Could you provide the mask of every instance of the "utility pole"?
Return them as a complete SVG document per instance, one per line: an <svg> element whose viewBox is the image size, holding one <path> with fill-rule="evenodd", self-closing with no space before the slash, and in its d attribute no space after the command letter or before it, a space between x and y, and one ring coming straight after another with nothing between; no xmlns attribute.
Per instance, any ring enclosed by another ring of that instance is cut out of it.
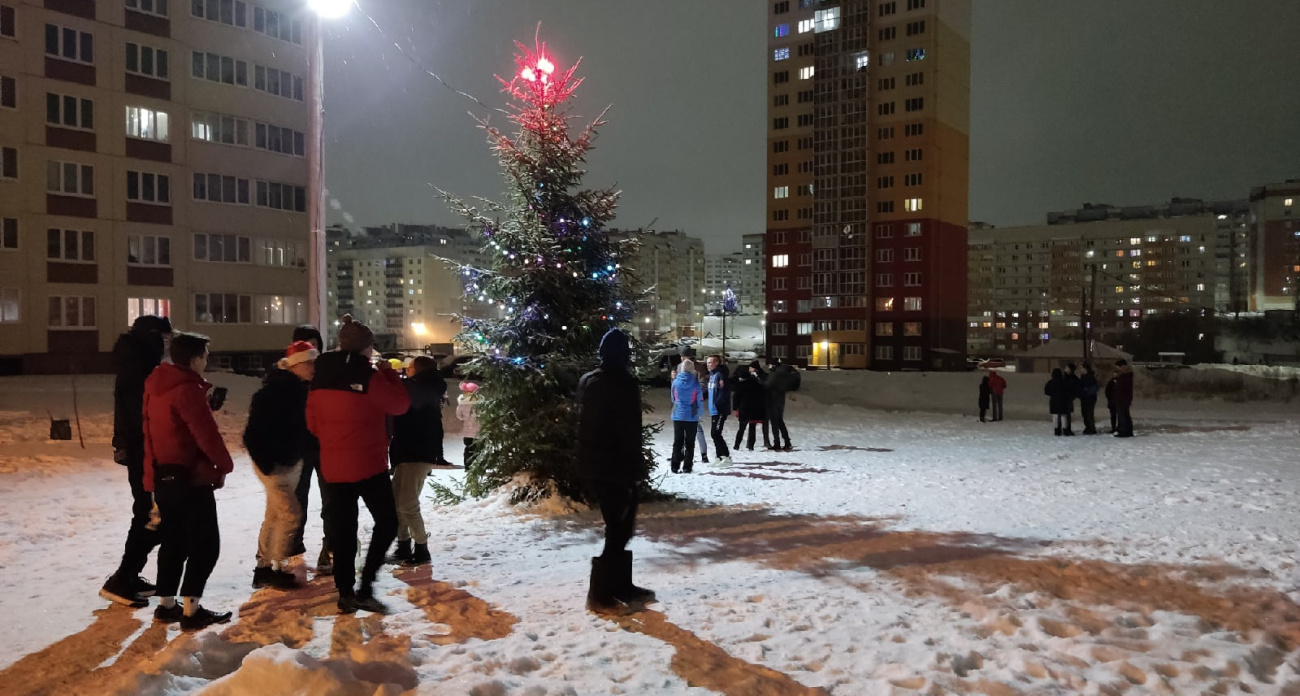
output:
<svg viewBox="0 0 1300 696"><path fill-rule="evenodd" d="M1091 287L1089 295L1089 304L1087 316L1087 322L1085 330L1085 362L1091 363L1092 353L1092 345L1093 335L1092 320L1095 314L1095 308L1097 293L1097 266L1095 263L1090 265L1091 275Z"/></svg>
<svg viewBox="0 0 1300 696"><path fill-rule="evenodd" d="M1089 361L1089 334L1087 320L1087 291L1080 276L1080 301L1079 308L1080 326L1082 337L1083 352L1082 361L1086 363Z"/></svg>

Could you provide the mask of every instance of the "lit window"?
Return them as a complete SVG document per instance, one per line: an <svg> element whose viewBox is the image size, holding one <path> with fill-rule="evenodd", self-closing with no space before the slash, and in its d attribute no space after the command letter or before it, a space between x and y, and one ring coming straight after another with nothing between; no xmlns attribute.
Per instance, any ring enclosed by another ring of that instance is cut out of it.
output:
<svg viewBox="0 0 1300 696"><path fill-rule="evenodd" d="M875 336L890 336L894 335L894 324L891 322L877 322L875 326Z"/></svg>
<svg viewBox="0 0 1300 696"><path fill-rule="evenodd" d="M781 38L789 36L789 24L784 23L775 27L774 34L774 38ZM787 58L788 56L788 48L787 50Z"/></svg>
<svg viewBox="0 0 1300 696"><path fill-rule="evenodd" d="M815 30L815 20L811 19L806 20L801 20L798 24L798 33L804 33Z"/></svg>
<svg viewBox="0 0 1300 696"><path fill-rule="evenodd" d="M926 54L924 48L917 48L913 49L908 49L906 53L906 61L909 62L924 60Z"/></svg>
<svg viewBox="0 0 1300 696"><path fill-rule="evenodd" d="M799 79L809 79L813 77L814 73L814 69L811 65L806 67L800 68L799 75Z"/></svg>
<svg viewBox="0 0 1300 696"><path fill-rule="evenodd" d="M877 297L875 300L875 310L879 312L886 312L893 311L894 307L894 298L890 297Z"/></svg>
<svg viewBox="0 0 1300 696"><path fill-rule="evenodd" d="M1285 199L1284 200L1284 207L1292 207L1293 203L1293 199L1291 198L1287 198Z"/></svg>
<svg viewBox="0 0 1300 696"><path fill-rule="evenodd" d="M869 68L869 54L864 52L865 53L858 54L855 58L855 68L860 71Z"/></svg>
<svg viewBox="0 0 1300 696"><path fill-rule="evenodd" d="M904 336L912 337L921 336L922 334L922 324L919 322L904 322Z"/></svg>
<svg viewBox="0 0 1300 696"><path fill-rule="evenodd" d="M126 106L126 135L130 137L167 142L169 138L168 113L140 107Z"/></svg>
<svg viewBox="0 0 1300 696"><path fill-rule="evenodd" d="M904 209L910 212L916 212L922 210L922 198L910 198L905 200Z"/></svg>
<svg viewBox="0 0 1300 696"><path fill-rule="evenodd" d="M788 254L780 254L772 256L772 267L777 268L781 268L788 267L789 263L789 258Z"/></svg>
<svg viewBox="0 0 1300 696"><path fill-rule="evenodd" d="M789 196L789 186L780 186L774 188L774 198L779 199L783 199Z"/></svg>
<svg viewBox="0 0 1300 696"><path fill-rule="evenodd" d="M790 56L790 51L788 47L774 49L773 56L774 61L780 61L788 59Z"/></svg>
<svg viewBox="0 0 1300 696"><path fill-rule="evenodd" d="M920 311L922 308L922 298L918 297L906 297L904 301L904 311Z"/></svg>
<svg viewBox="0 0 1300 696"><path fill-rule="evenodd" d="M833 7L822 10L816 10L814 17L816 26L815 31L820 33L821 32L833 30L839 28L840 12L840 7Z"/></svg>

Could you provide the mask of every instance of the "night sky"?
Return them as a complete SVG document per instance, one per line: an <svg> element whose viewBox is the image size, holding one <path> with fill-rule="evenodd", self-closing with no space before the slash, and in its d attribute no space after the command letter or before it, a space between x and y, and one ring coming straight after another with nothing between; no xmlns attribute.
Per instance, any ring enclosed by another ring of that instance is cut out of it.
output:
<svg viewBox="0 0 1300 696"><path fill-rule="evenodd" d="M740 235L764 230L768 54L766 3L759 0L653 0L640 3L599 0L358 0L388 38L357 11L328 25L325 49L327 183L336 204L329 221L368 225L398 222L462 225L430 188L433 184L460 194L499 197L503 189L500 170L469 114L488 111L437 82L391 45L394 39L426 68L493 108L505 106L493 74L509 75L515 39L531 43L537 23L554 59L562 68L581 56L584 78L573 111L581 124L612 104L590 160L590 186L616 185L625 192L615 226L681 230L704 239L710 253L739 249ZM972 33L971 218L1002 226L1042 222L1045 213L1099 201L1119 205L1157 203L1174 196L1221 199L1246 197L1250 186L1300 177L1300 13L1294 0L1088 0L975 0Z"/></svg>

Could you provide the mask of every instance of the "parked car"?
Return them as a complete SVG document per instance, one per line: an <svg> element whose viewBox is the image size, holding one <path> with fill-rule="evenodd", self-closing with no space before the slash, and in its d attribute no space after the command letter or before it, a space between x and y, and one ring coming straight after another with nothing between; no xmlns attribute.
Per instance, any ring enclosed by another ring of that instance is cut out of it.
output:
<svg viewBox="0 0 1300 696"><path fill-rule="evenodd" d="M479 357L477 354L463 354L444 357L439 367L439 373L443 378L464 377L460 368L467 363Z"/></svg>
<svg viewBox="0 0 1300 696"><path fill-rule="evenodd" d="M989 358L978 363L978 367L981 369L990 369L1005 368L1007 365L1004 359L998 358Z"/></svg>

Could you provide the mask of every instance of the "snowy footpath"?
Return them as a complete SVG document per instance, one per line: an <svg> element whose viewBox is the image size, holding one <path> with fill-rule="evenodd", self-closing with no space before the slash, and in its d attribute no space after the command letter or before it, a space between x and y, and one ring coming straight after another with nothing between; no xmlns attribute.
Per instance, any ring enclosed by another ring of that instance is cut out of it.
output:
<svg viewBox="0 0 1300 696"><path fill-rule="evenodd" d="M734 467L663 476L660 486L679 500L643 505L634 550L637 583L658 591L659 603L634 616L608 620L583 610L590 556L599 549L599 515L553 503L527 512L494 499L441 508L426 500L433 564L416 570L384 567L376 588L394 614L338 616L330 581L299 565L306 589L289 593L249 588L264 495L243 452L218 500L223 552L203 602L236 613L234 622L189 635L151 623L151 611L106 605L95 593L118 561L130 511L125 471L110 460L107 378L87 378L80 392L85 445L47 442L48 417L68 397L63 382L47 378L0 378L0 694L278 695L469 694L473 696L648 694L784 695L789 694L1267 694L1300 695L1300 570L1296 566L1300 508L1300 416L1263 404L1256 419L1244 408L1135 409L1140 437L1056 437L1030 397L1003 422L984 424L938 402L915 412L828 406L817 373L808 373L804 390L787 408L795 452L739 452ZM253 380L224 376L233 393L220 422L229 442L237 442ZM461 452L454 419L448 419L447 457L458 462ZM313 499L308 559L319 549L318 504ZM1042 390L1039 376L1011 387ZM447 483L457 472L436 472Z"/></svg>

